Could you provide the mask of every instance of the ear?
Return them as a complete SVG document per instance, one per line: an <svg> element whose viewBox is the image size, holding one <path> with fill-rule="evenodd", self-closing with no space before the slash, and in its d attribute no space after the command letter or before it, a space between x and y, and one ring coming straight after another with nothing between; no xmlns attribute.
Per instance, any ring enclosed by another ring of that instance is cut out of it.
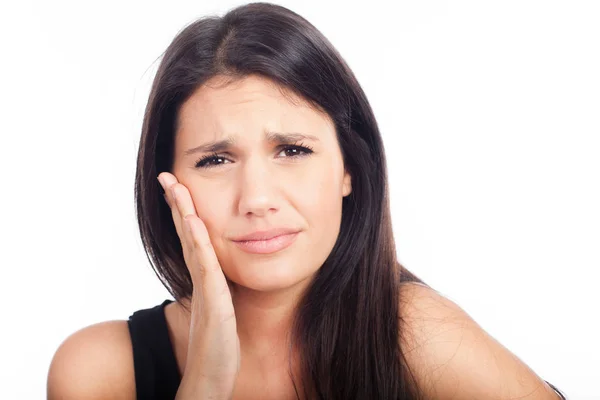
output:
<svg viewBox="0 0 600 400"><path fill-rule="evenodd" d="M345 197L351 193L352 191L351 175L346 171L344 175L343 182L343 186L342 190L343 192L343 197Z"/></svg>

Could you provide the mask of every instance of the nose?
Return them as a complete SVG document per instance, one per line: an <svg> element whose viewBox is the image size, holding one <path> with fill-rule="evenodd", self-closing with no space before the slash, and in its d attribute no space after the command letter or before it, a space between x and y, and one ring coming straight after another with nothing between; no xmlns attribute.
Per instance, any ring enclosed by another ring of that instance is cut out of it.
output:
<svg viewBox="0 0 600 400"><path fill-rule="evenodd" d="M278 208L276 204L276 197L277 177L268 160L257 156L248 158L240 170L240 186L238 209L240 215L264 217L270 212L275 212Z"/></svg>

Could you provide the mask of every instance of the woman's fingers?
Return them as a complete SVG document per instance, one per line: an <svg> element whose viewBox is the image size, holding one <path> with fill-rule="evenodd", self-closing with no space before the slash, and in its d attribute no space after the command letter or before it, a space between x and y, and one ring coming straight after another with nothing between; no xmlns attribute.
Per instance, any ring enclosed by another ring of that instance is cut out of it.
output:
<svg viewBox="0 0 600 400"><path fill-rule="evenodd" d="M172 188L174 184L178 182L175 176L169 173L164 172L158 175L158 179L165 192L164 195L165 200L169 206L171 211L172 217L178 236L180 239L185 257L187 258L187 252L185 241L185 235L182 217L180 217L179 209L175 203L175 199L173 197L173 193Z"/></svg>
<svg viewBox="0 0 600 400"><path fill-rule="evenodd" d="M186 266L192 278L193 288L191 299L191 312L187 362L184 375L178 393L187 393L188 388L197 393L203 387L212 391L217 388L224 393L232 393L240 367L240 346L232 298L227 281L218 260L205 225L198 215L191 195L186 186L179 183L174 175L167 173L161 173L158 178L165 191L165 199L170 206L173 219L182 247Z"/></svg>
<svg viewBox="0 0 600 400"><path fill-rule="evenodd" d="M196 288L202 288L204 301L211 301L217 299L221 293L226 293L230 296L226 279L223 273L205 225L197 215L193 200L187 188L178 182L174 175L167 173L161 173L158 180L164 182L166 199L170 205L176 229L182 243L186 264Z"/></svg>
<svg viewBox="0 0 600 400"><path fill-rule="evenodd" d="M181 218L185 218L188 216L197 216L195 208L189 192L185 186L179 183L174 183L170 188L172 196L178 209Z"/></svg>
<svg viewBox="0 0 600 400"><path fill-rule="evenodd" d="M202 295L202 300L206 302L217 322L222 322L234 317L234 311L230 289L215 252L204 224L201 219L194 215L187 215L185 219L186 228L191 236L192 256L195 262L192 262L191 268L197 267Z"/></svg>

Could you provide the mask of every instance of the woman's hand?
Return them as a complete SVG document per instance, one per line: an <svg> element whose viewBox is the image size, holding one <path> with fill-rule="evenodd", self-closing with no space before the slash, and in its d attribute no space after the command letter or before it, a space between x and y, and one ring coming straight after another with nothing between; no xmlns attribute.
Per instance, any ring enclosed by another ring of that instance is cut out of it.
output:
<svg viewBox="0 0 600 400"><path fill-rule="evenodd" d="M166 172L159 174L159 181L165 190L165 198L170 206L174 223L181 242L185 261L193 282L193 293L191 301L191 318L186 366L177 394L176 399L181 400L204 398L219 399L230 399L240 367L240 347L231 292L214 250L205 226L198 216L188 189L177 181L175 176Z"/></svg>

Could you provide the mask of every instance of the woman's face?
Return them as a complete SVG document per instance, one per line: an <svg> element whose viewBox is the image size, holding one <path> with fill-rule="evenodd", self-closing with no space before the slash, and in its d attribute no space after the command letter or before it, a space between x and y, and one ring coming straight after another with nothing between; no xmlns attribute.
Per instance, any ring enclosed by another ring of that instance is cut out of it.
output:
<svg viewBox="0 0 600 400"><path fill-rule="evenodd" d="M342 198L351 192L351 179L345 170L333 123L329 117L312 109L300 98L290 93L285 97L271 80L256 76L250 76L223 86L221 77L215 77L197 90L182 106L179 113L175 142L174 176L190 191L198 215L204 222L225 275L236 284L256 290L265 291L289 288L312 277L330 253L337 239L341 222ZM298 234L275 239L290 245L280 250L258 253L246 249L234 240L244 235L275 228L289 228ZM213 151L200 148L224 140L220 147Z"/></svg>

